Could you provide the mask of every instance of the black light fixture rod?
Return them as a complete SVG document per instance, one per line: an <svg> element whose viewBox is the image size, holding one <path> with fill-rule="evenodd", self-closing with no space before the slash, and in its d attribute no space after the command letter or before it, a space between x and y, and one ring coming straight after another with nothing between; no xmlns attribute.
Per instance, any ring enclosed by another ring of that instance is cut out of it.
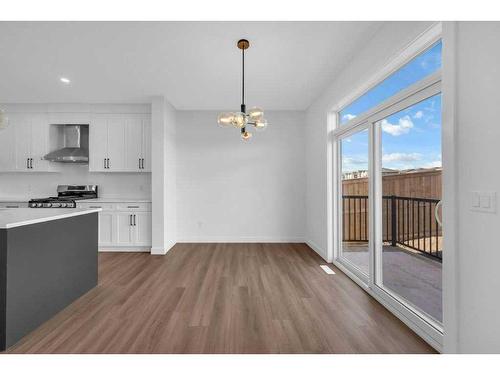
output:
<svg viewBox="0 0 500 375"><path fill-rule="evenodd" d="M242 94L241 111L242 113L246 113L245 100L245 51L250 45L249 41L245 39L240 39L237 43L238 48L242 50Z"/></svg>
<svg viewBox="0 0 500 375"><path fill-rule="evenodd" d="M241 112L246 113L245 102L245 58L245 49L242 49L242 97Z"/></svg>

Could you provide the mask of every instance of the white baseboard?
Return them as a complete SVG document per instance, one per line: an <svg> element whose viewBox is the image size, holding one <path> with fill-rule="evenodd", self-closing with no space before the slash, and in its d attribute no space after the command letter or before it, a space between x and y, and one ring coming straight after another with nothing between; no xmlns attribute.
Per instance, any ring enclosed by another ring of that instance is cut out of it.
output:
<svg viewBox="0 0 500 375"><path fill-rule="evenodd" d="M177 243L304 243L304 237L236 237L212 236L214 237L208 236L206 237L186 237L178 239Z"/></svg>
<svg viewBox="0 0 500 375"><path fill-rule="evenodd" d="M174 247L177 242L172 240L172 241L167 242L167 244L163 247L152 247L151 250L151 254L154 255L164 255L170 250Z"/></svg>
<svg viewBox="0 0 500 375"><path fill-rule="evenodd" d="M326 262L328 262L327 255L315 242L310 240L306 240L305 243L319 255Z"/></svg>
<svg viewBox="0 0 500 375"><path fill-rule="evenodd" d="M152 248L148 247L133 247L135 248L129 247L105 247L97 249L100 252L150 252Z"/></svg>

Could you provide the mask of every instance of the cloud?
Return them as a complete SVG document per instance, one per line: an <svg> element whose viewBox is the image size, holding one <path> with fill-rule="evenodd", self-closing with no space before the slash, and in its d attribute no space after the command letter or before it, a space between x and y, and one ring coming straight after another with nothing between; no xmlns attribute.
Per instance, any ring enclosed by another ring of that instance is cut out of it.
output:
<svg viewBox="0 0 500 375"><path fill-rule="evenodd" d="M430 162L424 165L423 164L423 168L431 168L442 167L442 163L441 160L436 160L431 162Z"/></svg>
<svg viewBox="0 0 500 375"><path fill-rule="evenodd" d="M367 160L366 159L350 157L344 157L343 160L344 163L347 164L359 165L363 164L367 164Z"/></svg>
<svg viewBox="0 0 500 375"><path fill-rule="evenodd" d="M407 134L414 126L414 125L410 117L407 115L399 119L398 124L392 124L384 118L381 122L381 127L383 131L393 136L399 136L403 134Z"/></svg>
<svg viewBox="0 0 500 375"><path fill-rule="evenodd" d="M350 114L349 113L344 115L343 115L342 119L345 120L349 121L356 117L356 115Z"/></svg>
<svg viewBox="0 0 500 375"><path fill-rule="evenodd" d="M382 158L383 162L403 162L415 161L420 160L422 155L417 153L391 153L389 154L384 154Z"/></svg>
<svg viewBox="0 0 500 375"><path fill-rule="evenodd" d="M414 119L418 119L422 118L424 114L423 111L417 111L413 116Z"/></svg>

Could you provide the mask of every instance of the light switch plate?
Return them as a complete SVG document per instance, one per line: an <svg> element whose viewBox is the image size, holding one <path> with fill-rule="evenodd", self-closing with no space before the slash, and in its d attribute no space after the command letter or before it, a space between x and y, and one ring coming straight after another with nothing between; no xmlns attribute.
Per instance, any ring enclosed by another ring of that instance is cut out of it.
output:
<svg viewBox="0 0 500 375"><path fill-rule="evenodd" d="M496 192L490 191L472 191L471 198L471 210L473 211L489 213L496 213Z"/></svg>

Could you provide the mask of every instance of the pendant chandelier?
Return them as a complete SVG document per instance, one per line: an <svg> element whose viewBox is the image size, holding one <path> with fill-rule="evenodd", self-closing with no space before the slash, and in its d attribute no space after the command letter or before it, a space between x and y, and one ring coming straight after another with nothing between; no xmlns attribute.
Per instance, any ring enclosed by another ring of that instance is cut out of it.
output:
<svg viewBox="0 0 500 375"><path fill-rule="evenodd" d="M227 112L219 114L218 119L218 124L223 127L234 127L240 129L242 140L247 141L251 139L252 133L247 130L247 126L253 126L258 132L263 130L268 126L267 122L263 117L264 113L262 109L255 107L246 112L245 99L245 50L249 48L250 44L248 40L242 39L237 42L237 46L242 52L242 100L240 112Z"/></svg>

